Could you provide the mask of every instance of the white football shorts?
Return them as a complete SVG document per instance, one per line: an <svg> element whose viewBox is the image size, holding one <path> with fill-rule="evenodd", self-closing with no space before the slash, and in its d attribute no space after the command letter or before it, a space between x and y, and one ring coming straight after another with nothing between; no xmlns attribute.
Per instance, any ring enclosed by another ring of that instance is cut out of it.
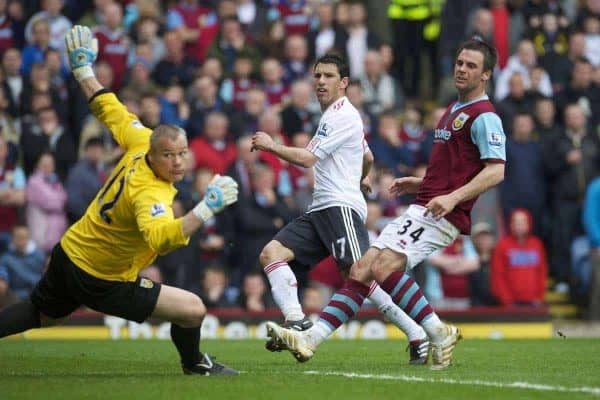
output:
<svg viewBox="0 0 600 400"><path fill-rule="evenodd" d="M407 258L406 270L410 270L424 260L432 253L437 250L445 247L452 243L460 234L460 230L444 218L437 220L430 215L424 216L426 208L419 205L411 205L405 213L388 224L371 246L381 250L387 248L396 252L405 254Z"/></svg>

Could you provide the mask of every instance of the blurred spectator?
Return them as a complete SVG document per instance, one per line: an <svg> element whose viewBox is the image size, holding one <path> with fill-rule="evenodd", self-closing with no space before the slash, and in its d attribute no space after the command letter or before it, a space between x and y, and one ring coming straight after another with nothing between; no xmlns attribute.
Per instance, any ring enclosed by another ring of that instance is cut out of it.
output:
<svg viewBox="0 0 600 400"><path fill-rule="evenodd" d="M365 63L364 73L360 78L361 85L363 90L365 102L370 113L374 115L379 115L384 111L393 109L396 110L401 108L404 100L402 90L393 78L384 70L383 59L379 51L375 50L368 50L364 58L364 65Z"/></svg>
<svg viewBox="0 0 600 400"><path fill-rule="evenodd" d="M48 254L60 239L67 228L68 223L65 211L65 206L67 202L67 194L55 171L55 161L52 153L45 152L40 155L34 172L28 180L26 188L27 207L26 212L27 223L31 237L39 249Z"/></svg>
<svg viewBox="0 0 600 400"><path fill-rule="evenodd" d="M228 120L226 115L220 112L211 112L206 116L203 134L193 139L190 143L190 149L194 154L196 161L196 168L207 168L216 174L223 174L235 160L237 156L237 152L235 146L228 137Z"/></svg>
<svg viewBox="0 0 600 400"><path fill-rule="evenodd" d="M286 84L290 85L299 80L306 79L310 74L308 62L308 46L306 38L300 35L293 35L285 38L285 53L283 61L283 79Z"/></svg>
<svg viewBox="0 0 600 400"><path fill-rule="evenodd" d="M265 31L268 22L267 19L267 15L268 11L266 2L251 0L237 0L237 17L244 28L245 31L255 39L259 37L261 33Z"/></svg>
<svg viewBox="0 0 600 400"><path fill-rule="evenodd" d="M69 220L72 224L82 216L104 182L106 177L103 161L104 155L104 145L102 140L98 137L92 137L86 141L83 147L84 153L73 167L69 171L65 187L68 195L66 209Z"/></svg>
<svg viewBox="0 0 600 400"><path fill-rule="evenodd" d="M494 18L491 11L487 8L481 7L472 12L470 19L470 25L467 29L467 37L479 36L482 39L488 43L494 43ZM503 61L505 64L506 60Z"/></svg>
<svg viewBox="0 0 600 400"><path fill-rule="evenodd" d="M267 165L256 164L251 172L252 196L244 200L240 200L236 210L236 220L239 227L237 240L240 250L238 254L239 265L239 271L236 271L237 279L241 279L241 277L258 265L258 257L262 249L282 227L292 220L294 216L280 196L276 192L275 174Z"/></svg>
<svg viewBox="0 0 600 400"><path fill-rule="evenodd" d="M402 116L402 122L399 134L400 139L405 145L407 149L411 151L415 164L426 164L428 160L421 157L422 154L421 149L428 134L428 132L423 125L423 111L413 104L408 104L405 109Z"/></svg>
<svg viewBox="0 0 600 400"><path fill-rule="evenodd" d="M260 271L253 271L244 276L239 301L239 305L247 311L252 312L260 312L264 311L268 308L274 307L275 304L271 297L270 291L267 288L263 272L259 270Z"/></svg>
<svg viewBox="0 0 600 400"><path fill-rule="evenodd" d="M227 296L227 288L229 281L226 271L220 264L210 264L202 272L202 276L199 287L192 289L203 301L207 308L230 307L233 305Z"/></svg>
<svg viewBox="0 0 600 400"><path fill-rule="evenodd" d="M492 228L488 223L483 222L479 222L472 227L471 232L471 240L477 253L479 264L477 269L468 275L470 300L471 306L487 306L496 305L497 303L491 291L490 280L490 275L492 254L496 245L496 242Z"/></svg>
<svg viewBox="0 0 600 400"><path fill-rule="evenodd" d="M312 196L314 185L314 172L312 168L305 168L293 164L289 164L287 169L289 173L293 189L294 189L293 198L286 197L285 199L290 207L294 209L295 212L302 213L306 211L312 202ZM312 134L305 132L300 132L292 136L292 146L300 148L306 148L312 138Z"/></svg>
<svg viewBox="0 0 600 400"><path fill-rule="evenodd" d="M21 72L26 76L30 74L32 65L38 63L43 63L45 53L50 47L50 31L49 22L45 19L37 19L32 24L32 35L31 40L28 45L23 48L22 55L22 59Z"/></svg>
<svg viewBox="0 0 600 400"><path fill-rule="evenodd" d="M527 36L535 45L537 55L541 58L547 57L548 60L567 53L568 45L568 37L566 28L559 25L559 16L557 15L549 9L541 15L541 23L535 28L531 29Z"/></svg>
<svg viewBox="0 0 600 400"><path fill-rule="evenodd" d="M163 280L165 284L188 290L197 290L197 286L201 275L203 266L199 258L199 250L197 245L192 244L197 242L200 234L197 231L190 239L190 245L181 247L164 255L158 257L155 262L160 270ZM181 201L176 198L172 205L173 213L175 218L180 218L187 212Z"/></svg>
<svg viewBox="0 0 600 400"><path fill-rule="evenodd" d="M290 87L283 80L283 69L279 60L272 58L267 58L261 62L261 70L262 88L267 97L267 104L271 107L280 110L288 102L289 98Z"/></svg>
<svg viewBox="0 0 600 400"><path fill-rule="evenodd" d="M15 39L15 28L11 17L8 13L7 6L7 0L0 0L0 55L5 51L10 48L14 47L18 47Z"/></svg>
<svg viewBox="0 0 600 400"><path fill-rule="evenodd" d="M500 186L501 199L505 221L514 209L521 208L526 209L532 217L532 223L531 230L539 236L541 232L542 217L546 201L546 188L545 173L541 149L537 141L533 139L534 122L531 114L521 113L516 115L513 121L512 135L507 138L506 151L506 167L504 180Z"/></svg>
<svg viewBox="0 0 600 400"><path fill-rule="evenodd" d="M587 121L593 124L600 122L600 87L596 86L592 79L593 68L590 62L584 58L578 58L574 64L571 76L571 81L567 86L557 97L557 106L559 110L564 110L567 104L576 103L580 106L585 115Z"/></svg>
<svg viewBox="0 0 600 400"><path fill-rule="evenodd" d="M224 78L224 74L223 67L221 62L218 58L214 57L207 57L204 62L201 66L199 71L200 72L196 71L197 76L208 76L212 78L216 82L218 86L223 82Z"/></svg>
<svg viewBox="0 0 600 400"><path fill-rule="evenodd" d="M180 34L176 31L166 32L163 38L165 46L165 54L164 58L160 60L153 70L152 77L155 82L159 85L165 87L171 84L179 84L185 87L191 84L195 71L198 66L198 62L188 53L184 51L184 42Z"/></svg>
<svg viewBox="0 0 600 400"><path fill-rule="evenodd" d="M45 53L45 57L44 64L48 72L50 86L54 88L58 92L61 102L68 102L69 92L69 71L65 64L64 64L60 54L57 50L50 48Z"/></svg>
<svg viewBox="0 0 600 400"><path fill-rule="evenodd" d="M309 132L312 134L316 129L318 122L319 115L311 109L311 105L312 87L308 81L300 80L293 83L291 87L291 99L290 104L285 107L281 112L282 125L284 134L290 137L299 132Z"/></svg>
<svg viewBox="0 0 600 400"><path fill-rule="evenodd" d="M450 308L463 308L468 307L470 301L469 286L469 274L475 271L479 268L479 261L478 256L469 237L460 237L447 247L432 254L427 260L428 263L438 269L440 273L441 282L443 297L439 306Z"/></svg>
<svg viewBox="0 0 600 400"><path fill-rule="evenodd" d="M345 50L349 64L351 78L359 78L365 74L365 58L369 50L376 50L381 44L381 40L371 31L366 27L366 19L367 15L365 7L361 2L352 2L349 7L349 20L346 29L348 37Z"/></svg>
<svg viewBox="0 0 600 400"><path fill-rule="evenodd" d="M587 191L584 207L583 221L591 249L590 255L592 271L591 285L589 295L589 299L588 318L596 321L600 320L600 178L596 178L590 184Z"/></svg>
<svg viewBox="0 0 600 400"><path fill-rule="evenodd" d="M159 96L160 110L160 124L170 124L180 126L186 126L187 123L190 116L190 108L185 99L184 90L180 85L174 84L166 88L161 96Z"/></svg>
<svg viewBox="0 0 600 400"><path fill-rule="evenodd" d="M76 21L76 24L90 27L90 29L102 24L104 20L104 8L109 4L113 2L113 0L93 0L93 7L87 7L87 11Z"/></svg>
<svg viewBox="0 0 600 400"><path fill-rule="evenodd" d="M77 154L73 140L59 121L56 111L50 107L46 107L37 111L36 115L37 119L37 123L28 129L22 132L20 145L23 156L23 163L26 174L31 174L41 154L45 151L50 151L54 155L56 162L56 171L60 180L64 183L69 168L77 161Z"/></svg>
<svg viewBox="0 0 600 400"><path fill-rule="evenodd" d="M273 20L268 23L266 28L262 35L257 38L256 45L261 55L265 57L273 57L281 60L285 53L285 29L283 21L279 20Z"/></svg>
<svg viewBox="0 0 600 400"><path fill-rule="evenodd" d="M510 228L510 233L499 240L494 251L491 266L491 284L493 293L501 305L507 306L516 305L528 305L539 306L543 304L548 270L545 251L541 240L531 233L532 222L530 213L523 209L515 209L509 218Z"/></svg>
<svg viewBox="0 0 600 400"><path fill-rule="evenodd" d="M136 48L136 52L133 56L135 59L142 58L148 62L150 66L151 71L166 54L166 50L164 42L162 38L159 34L161 27L157 19L149 17L140 18L140 19L136 22L135 31L136 41L138 45ZM148 50L147 54L139 54L137 48L140 46L147 46Z"/></svg>
<svg viewBox="0 0 600 400"><path fill-rule="evenodd" d="M231 107L218 95L218 86L213 77L206 75L202 75L194 79L193 84L188 93L188 102L190 105L191 113L186 126L188 139L192 139L202 134L205 124L205 119L208 114L212 112L220 112L229 116L233 111Z"/></svg>
<svg viewBox="0 0 600 400"><path fill-rule="evenodd" d="M323 1L318 3L317 8L317 16L316 29L312 29L307 35L307 40L309 48L309 60L313 61L331 51L340 53L345 55L346 50L347 34L344 29L335 23L334 16L334 4L330 1ZM343 6L338 5L338 8Z"/></svg>
<svg viewBox="0 0 600 400"><path fill-rule="evenodd" d="M307 286L302 293L302 309L306 312L311 312L318 313L323 308L327 305L328 299L324 297L321 290L316 287L312 286Z"/></svg>
<svg viewBox="0 0 600 400"><path fill-rule="evenodd" d="M230 76L232 72L235 61L239 54L244 54L253 61L254 70L258 70L258 65L260 61L260 54L258 50L250 41L243 31L240 22L234 17L226 17L221 22L221 27L219 33L212 42L208 51L208 56L218 58L221 62L225 75Z"/></svg>
<svg viewBox="0 0 600 400"><path fill-rule="evenodd" d="M133 93L139 93L156 92L158 89L156 85L151 78L152 68L149 62L145 58L138 57L131 66L128 71L127 74L122 91L129 91Z"/></svg>
<svg viewBox="0 0 600 400"><path fill-rule="evenodd" d="M383 217L383 210L381 205L378 201L374 200L367 200L367 216L366 220L365 225L368 231L369 237L369 241L373 242L379 235L386 223L385 219Z"/></svg>
<svg viewBox="0 0 600 400"><path fill-rule="evenodd" d="M59 118L66 118L67 108L65 104L61 99L60 94L56 88L51 85L48 67L42 63L32 64L32 69L28 79L25 83L22 94L22 109L24 114L34 114L40 109L33 104L33 97L37 94L45 94L49 96L51 102L50 106L56 110Z"/></svg>
<svg viewBox="0 0 600 400"><path fill-rule="evenodd" d="M18 300L23 300L27 299L30 293L40 279L42 275L45 264L45 258L43 253L37 249L35 244L30 238L29 232L28 228L22 225L17 225L12 230L12 237L11 244L8 250L0 256L0 299L6 296L9 290Z"/></svg>
<svg viewBox="0 0 600 400"><path fill-rule="evenodd" d="M310 2L303 0L285 0L272 2L272 4L268 14L269 19L274 20L283 20L286 35L299 34L303 35L307 33L310 25L311 7Z"/></svg>
<svg viewBox="0 0 600 400"><path fill-rule="evenodd" d="M146 93L142 93L140 98L139 105L139 119L142 124L148 128L153 129L161 123L160 119L162 110L161 104L157 96L157 93L148 92Z"/></svg>
<svg viewBox="0 0 600 400"><path fill-rule="evenodd" d="M600 173L600 139L588 131L585 114L581 106L577 104L569 104L564 111L565 129L545 145L544 164L553 196L552 202L553 228L550 263L552 274L556 280L558 289L563 292L568 290L567 283L569 279L569 251L572 240L582 232L581 219L581 208L587 184Z"/></svg>
<svg viewBox="0 0 600 400"><path fill-rule="evenodd" d="M252 195L251 174L259 161L259 152L252 151L252 141L250 135L239 137L236 143L237 151L238 156L233 164L229 168L226 173L226 175L230 176L238 183L239 187L240 198L248 197Z"/></svg>
<svg viewBox="0 0 600 400"><path fill-rule="evenodd" d="M544 141L554 136L558 135L561 131L560 127L556 122L556 108L554 102L551 98L543 97L539 97L535 102L534 110L535 126L535 132L540 140Z"/></svg>
<svg viewBox="0 0 600 400"><path fill-rule="evenodd" d="M431 11L428 0L417 0L409 2L405 2L398 0L394 0L390 2L388 9L388 18L390 18L393 37L395 68L394 75L399 81L408 98L415 98L418 94L418 88L421 81L422 58L422 54L424 47L424 31L425 25L431 15Z"/></svg>
<svg viewBox="0 0 600 400"><path fill-rule="evenodd" d="M217 35L219 28L219 21L216 12L204 2L197 0L180 0L175 4L169 8L166 21L168 31L173 31L182 39L185 44L185 53L199 63L203 62L206 56L209 47Z"/></svg>
<svg viewBox="0 0 600 400"><path fill-rule="evenodd" d="M363 124L365 140L369 141L377 123L376 117L370 113L365 102L363 90L359 80L351 80L348 84L346 91L346 95L348 99L360 114Z"/></svg>
<svg viewBox="0 0 600 400"><path fill-rule="evenodd" d="M547 71L552 82L553 91L559 94L569 82L574 63L579 58L584 57L585 53L585 37L583 33L579 31L572 31L569 35L567 52L563 54L550 53L540 58L540 65Z"/></svg>
<svg viewBox="0 0 600 400"><path fill-rule="evenodd" d="M596 0L582 0L580 10L579 8L576 24L579 28L583 28L586 19L590 16L596 16L600 17L600 3Z"/></svg>
<svg viewBox="0 0 600 400"><path fill-rule="evenodd" d="M509 87L509 93L501 101L496 102L496 108L497 112L505 126L509 126L512 127L515 115L519 113L528 113L532 111L533 107L533 97L527 91L525 84L525 78L520 72L516 72L511 75L508 83ZM510 135L510 131L506 133Z"/></svg>
<svg viewBox="0 0 600 400"><path fill-rule="evenodd" d="M245 135L252 134L258 130L258 125L259 117L266 110L267 100L265 92L261 89L257 88L252 88L247 93L244 108L233 115L231 119L231 130L235 137L239 137Z"/></svg>
<svg viewBox="0 0 600 400"><path fill-rule="evenodd" d="M585 35L585 57L596 67L600 66L600 55L598 49L600 46L600 14L595 16L588 16L584 19L584 23L583 28Z"/></svg>
<svg viewBox="0 0 600 400"><path fill-rule="evenodd" d="M4 87L0 85L0 123L1 131L0 135L3 136L8 147L7 161L12 164L16 163L18 159L18 145L20 138L20 124L10 115L8 110L9 104Z"/></svg>
<svg viewBox="0 0 600 400"><path fill-rule="evenodd" d="M9 104L8 111L13 118L19 118L22 116L21 105L21 96L26 80L20 72L22 63L21 57L21 53L18 49L12 48L5 51L2 58L2 68L4 79L2 84Z"/></svg>
<svg viewBox="0 0 600 400"><path fill-rule="evenodd" d="M370 146L375 158L375 163L379 166L389 169L399 176L403 176L409 173L410 168L414 166L415 161L414 156L408 147L403 141L400 136L400 126L397 117L393 112L380 114L377 133L371 141Z"/></svg>
<svg viewBox="0 0 600 400"><path fill-rule="evenodd" d="M509 93L510 87L509 82L515 73L519 73L523 79L524 88L527 89L531 87L530 75L530 71L538 65L537 57L534 45L530 40L522 40L519 44L516 54L510 56L507 64L498 77L496 82L494 98L498 101L503 100ZM552 86L548 74L544 72L541 78L540 87L538 88L544 96L552 96Z"/></svg>
<svg viewBox="0 0 600 400"><path fill-rule="evenodd" d="M221 86L220 95L224 101L232 105L235 110L239 110L243 108L247 97L248 90L256 86L257 86L257 80L253 78L253 67L252 60L245 55L241 55L235 60L232 76L224 80Z"/></svg>
<svg viewBox="0 0 600 400"><path fill-rule="evenodd" d="M10 241L11 230L17 223L18 209L25 204L25 193L26 179L22 169L17 165L7 162L8 148L6 140L0 134L0 254L6 249Z"/></svg>
<svg viewBox="0 0 600 400"><path fill-rule="evenodd" d="M33 24L39 19L44 19L48 21L50 28L50 46L61 51L62 56L66 58L66 51L64 39L66 33L72 26L71 21L62 14L61 11L63 7L63 0L40 0L42 10L34 14L28 21L25 30L25 36L28 43L32 43L33 31Z"/></svg>
<svg viewBox="0 0 600 400"><path fill-rule="evenodd" d="M121 88L127 67L127 59L129 55L131 40L123 28L123 9L120 4L115 2L106 5L104 8L104 20L102 24L94 28L94 35L98 40L98 60L107 62L113 71L114 77L111 89L116 91Z"/></svg>

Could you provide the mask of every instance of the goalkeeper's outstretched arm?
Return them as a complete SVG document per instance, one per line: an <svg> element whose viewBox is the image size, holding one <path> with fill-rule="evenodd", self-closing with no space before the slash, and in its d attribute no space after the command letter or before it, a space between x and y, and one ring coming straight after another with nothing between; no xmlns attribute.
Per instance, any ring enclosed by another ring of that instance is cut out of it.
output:
<svg viewBox="0 0 600 400"><path fill-rule="evenodd" d="M66 47L68 56L70 69L85 95L88 100L99 91L103 89L103 87L96 78L92 66L98 54L98 44L90 29L85 26L76 25L69 30L65 36Z"/></svg>

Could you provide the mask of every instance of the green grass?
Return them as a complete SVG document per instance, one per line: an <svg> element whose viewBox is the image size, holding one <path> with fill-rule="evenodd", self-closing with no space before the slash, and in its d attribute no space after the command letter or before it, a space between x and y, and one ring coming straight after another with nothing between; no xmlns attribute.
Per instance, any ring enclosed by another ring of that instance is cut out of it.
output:
<svg viewBox="0 0 600 400"><path fill-rule="evenodd" d="M600 399L600 340L586 339L549 340L467 340L460 342L455 352L455 364L446 371L430 371L428 367L409 367L403 341L351 341L333 340L322 345L314 359L304 364L296 363L288 353L267 353L261 341L205 341L201 347L229 365L244 372L238 378L185 376L179 370L175 349L169 341L148 340L92 341L46 341L0 340L0 396L1 400L18 399L250 399L304 400L321 399L462 399ZM540 390L503 387L514 382L544 385L552 390ZM571 391L581 387L596 388L596 394ZM360 377L335 376L327 373L357 373ZM502 386L489 386L490 382Z"/></svg>

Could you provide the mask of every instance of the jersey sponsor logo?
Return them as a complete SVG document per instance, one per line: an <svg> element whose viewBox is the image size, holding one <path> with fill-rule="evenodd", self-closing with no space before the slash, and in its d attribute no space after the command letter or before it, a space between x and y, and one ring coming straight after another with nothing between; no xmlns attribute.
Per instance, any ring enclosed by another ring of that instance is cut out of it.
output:
<svg viewBox="0 0 600 400"><path fill-rule="evenodd" d="M131 122L131 125L136 128L140 129L144 127L143 126L140 121L136 120L135 120Z"/></svg>
<svg viewBox="0 0 600 400"><path fill-rule="evenodd" d="M162 215L166 213L166 210L164 205L160 203L158 203L151 206L151 216L154 217Z"/></svg>
<svg viewBox="0 0 600 400"><path fill-rule="evenodd" d="M140 287L144 288L149 289L153 288L154 284L154 282L150 280L145 278L141 278L140 281Z"/></svg>
<svg viewBox="0 0 600 400"><path fill-rule="evenodd" d="M463 112L461 112L454 120L452 124L452 127L454 131L461 129L469 118L469 115Z"/></svg>
<svg viewBox="0 0 600 400"><path fill-rule="evenodd" d="M503 139L502 134L494 132L490 132L489 134L488 132L488 142L490 146L499 147L503 144Z"/></svg>
<svg viewBox="0 0 600 400"><path fill-rule="evenodd" d="M450 140L450 139L452 135L451 131L450 131L446 129L435 129L434 134L434 141L439 141L441 140L446 141Z"/></svg>
<svg viewBox="0 0 600 400"><path fill-rule="evenodd" d="M328 127L326 123L323 123L323 124L319 126L317 131L316 136L327 137L328 135L329 125Z"/></svg>

